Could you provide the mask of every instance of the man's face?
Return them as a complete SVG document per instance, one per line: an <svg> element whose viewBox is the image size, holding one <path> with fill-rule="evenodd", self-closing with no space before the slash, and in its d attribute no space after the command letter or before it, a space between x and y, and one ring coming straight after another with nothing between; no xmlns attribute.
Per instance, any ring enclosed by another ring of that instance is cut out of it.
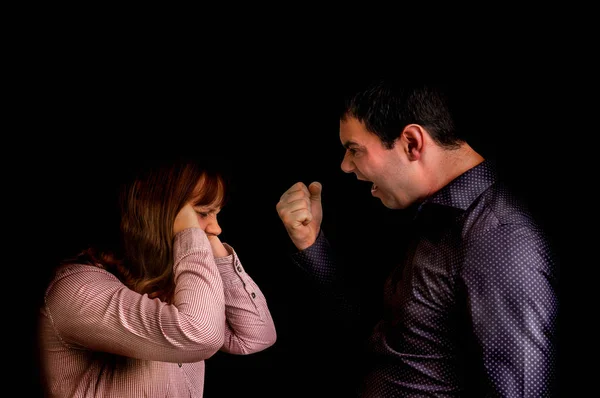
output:
<svg viewBox="0 0 600 398"><path fill-rule="evenodd" d="M372 182L371 194L380 199L385 206L391 209L402 209L408 207L414 200L411 194L412 186L409 161L399 139L393 149L387 149L377 135L367 131L363 122L349 116L345 121L340 121L340 141L346 149L341 165L342 170L347 173L353 172L359 180Z"/></svg>

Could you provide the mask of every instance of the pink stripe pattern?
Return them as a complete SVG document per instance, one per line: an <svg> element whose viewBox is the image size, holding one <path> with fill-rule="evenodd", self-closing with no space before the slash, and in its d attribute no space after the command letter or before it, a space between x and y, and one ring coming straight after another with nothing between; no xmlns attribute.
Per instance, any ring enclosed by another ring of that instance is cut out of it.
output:
<svg viewBox="0 0 600 398"><path fill-rule="evenodd" d="M137 293L129 289L110 273L94 266L79 264L65 266L58 270L46 291L44 305L41 312L39 335L43 370L48 397L203 397L205 361L219 350L229 353L244 355L259 352L273 345L276 340L276 330L265 298L258 286L246 272L233 248L225 243L229 256L215 259L205 232L198 228L190 228L177 233L174 244L174 272L176 287L174 301L170 304Z"/></svg>

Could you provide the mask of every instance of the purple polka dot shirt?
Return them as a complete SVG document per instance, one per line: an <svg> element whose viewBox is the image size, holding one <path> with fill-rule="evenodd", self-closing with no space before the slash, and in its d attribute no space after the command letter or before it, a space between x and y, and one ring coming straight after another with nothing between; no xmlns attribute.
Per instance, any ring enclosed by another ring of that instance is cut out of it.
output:
<svg viewBox="0 0 600 398"><path fill-rule="evenodd" d="M558 264L547 238L527 209L497 178L492 165L485 161L457 178L420 205L413 222L411 243L402 262L387 278L384 289L384 316L374 327L367 344L366 373L361 383L359 397L549 397L557 395L556 375L557 361ZM336 285L336 266L331 248L322 232L313 246L292 256L299 266L313 275L322 286L332 290ZM351 308L348 299L343 309Z"/></svg>

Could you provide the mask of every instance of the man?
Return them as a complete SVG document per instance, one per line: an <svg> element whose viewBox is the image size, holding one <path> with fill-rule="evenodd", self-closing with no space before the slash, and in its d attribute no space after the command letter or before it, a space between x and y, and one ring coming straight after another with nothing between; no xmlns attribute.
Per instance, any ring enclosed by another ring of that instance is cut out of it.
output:
<svg viewBox="0 0 600 398"><path fill-rule="evenodd" d="M526 206L499 178L491 161L485 159L467 142L458 125L451 96L440 87L416 84L405 85L392 81L379 81L349 97L341 114L339 136L345 152L341 165L342 170L372 184L370 193L390 209L404 209L412 214L410 240L406 249L399 252L398 266L391 271L384 285L382 318L375 323L367 342L358 394L362 397L547 397L557 393L557 372L558 264L548 239ZM321 308L336 308L331 315L347 314L347 322L356 321L352 295L348 296L339 265L322 228L321 183L304 184L298 181L283 194L275 207L297 252L293 254L293 261L310 274L322 289L324 298L332 299ZM353 330L344 322L344 330Z"/></svg>

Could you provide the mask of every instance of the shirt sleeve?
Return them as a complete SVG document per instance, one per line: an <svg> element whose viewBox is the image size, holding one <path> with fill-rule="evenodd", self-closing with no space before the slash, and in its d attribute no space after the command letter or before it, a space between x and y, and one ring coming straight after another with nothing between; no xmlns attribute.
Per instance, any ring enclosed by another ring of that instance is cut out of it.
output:
<svg viewBox="0 0 600 398"><path fill-rule="evenodd" d="M226 315L224 343L220 351L236 354L247 354L261 351L273 345L276 340L276 330L264 295L255 282L244 269L236 252L230 245L223 243L231 255L215 259L224 285L225 309Z"/></svg>
<svg viewBox="0 0 600 398"><path fill-rule="evenodd" d="M329 243L322 230L321 230L313 245L301 251L292 254L292 262L309 275L314 281L320 285L327 286L332 285L338 277L336 269L337 265L335 260Z"/></svg>
<svg viewBox="0 0 600 398"><path fill-rule="evenodd" d="M321 310L326 312L326 318L330 318L334 322L342 322L347 327L360 323L361 309L360 301L350 284L323 231L321 230L313 245L301 251L292 254L291 261L307 274L316 286L323 304Z"/></svg>
<svg viewBox="0 0 600 398"><path fill-rule="evenodd" d="M556 277L557 261L550 255L549 244L537 230L511 225L501 225L475 240L469 249L462 275L467 294L468 312L472 322L476 349L482 356L484 370L491 395L507 397L531 397L552 396L552 391L556 389L557 335L557 314L558 302Z"/></svg>
<svg viewBox="0 0 600 398"><path fill-rule="evenodd" d="M76 265L64 271L47 290L45 298L45 311L51 320L54 330L64 344L72 348L107 352L140 359L170 362L196 362L212 356L223 344L225 317L225 304L222 280L214 260L210 244L204 232L198 228L190 228L177 233L174 242L174 278L176 286L172 305L135 292L127 288L113 275L97 267Z"/></svg>

